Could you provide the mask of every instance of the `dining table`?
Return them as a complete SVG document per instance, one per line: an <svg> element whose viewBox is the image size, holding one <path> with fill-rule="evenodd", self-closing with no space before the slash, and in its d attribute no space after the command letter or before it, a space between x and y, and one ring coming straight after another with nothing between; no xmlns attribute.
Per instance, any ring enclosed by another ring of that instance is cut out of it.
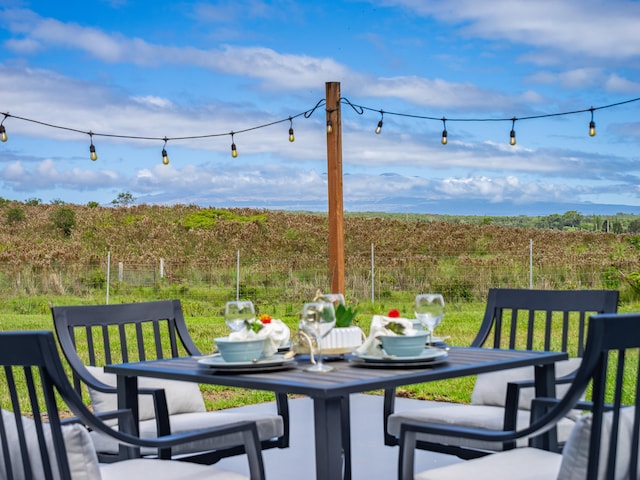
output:
<svg viewBox="0 0 640 480"><path fill-rule="evenodd" d="M450 347L445 350L446 354L431 362L367 362L358 357L347 354L329 361L334 371L318 373L304 370L309 366L309 357L299 357L275 364L266 361L263 369L258 365L244 369L218 369L219 361L206 361L201 357L180 357L128 363L105 365L105 371L117 375L118 407L131 409L136 420L138 413L138 377L142 376L276 392L308 396L313 400L316 479L320 480L351 479L351 446L349 400L351 394L448 379L513 368L531 366L535 367L535 394L544 397L555 395L555 362L568 359L565 352L515 350L463 347Z"/></svg>

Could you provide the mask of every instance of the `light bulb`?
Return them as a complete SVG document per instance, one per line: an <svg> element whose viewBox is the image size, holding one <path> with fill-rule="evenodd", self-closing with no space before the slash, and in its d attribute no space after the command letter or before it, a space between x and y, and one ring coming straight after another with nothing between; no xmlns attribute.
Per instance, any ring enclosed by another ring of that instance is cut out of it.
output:
<svg viewBox="0 0 640 480"><path fill-rule="evenodd" d="M91 143L89 150L90 148L90 158L92 161L96 161L98 158L95 148L96 147L92 144Z"/></svg>
<svg viewBox="0 0 640 480"><path fill-rule="evenodd" d="M333 130L332 128L332 124L330 120L328 120L326 126L326 130L328 134L331 134Z"/></svg>
<svg viewBox="0 0 640 480"><path fill-rule="evenodd" d="M443 129L441 141L442 145L446 145L448 143L447 134L447 130L445 129L444 131Z"/></svg>
<svg viewBox="0 0 640 480"><path fill-rule="evenodd" d="M238 154L235 143L232 143L231 146L231 154L233 158L237 158Z"/></svg>
<svg viewBox="0 0 640 480"><path fill-rule="evenodd" d="M589 136L594 137L596 134L595 122L592 119L589 124Z"/></svg>
<svg viewBox="0 0 640 480"><path fill-rule="evenodd" d="M510 142L509 142L511 146L517 145L516 144L516 139L515 130L512 129L510 133Z"/></svg>
<svg viewBox="0 0 640 480"><path fill-rule="evenodd" d="M380 134L382 128L383 122L381 119L378 123L378 124L375 131L376 134Z"/></svg>
<svg viewBox="0 0 640 480"><path fill-rule="evenodd" d="M163 148L162 153L162 160L164 165L168 165L169 163L169 158L166 149Z"/></svg>
<svg viewBox="0 0 640 480"><path fill-rule="evenodd" d="M293 128L291 127L289 130L289 140L290 142L294 142L295 141L294 132Z"/></svg>
<svg viewBox="0 0 640 480"><path fill-rule="evenodd" d="M0 125L0 139L2 142L6 142L8 139L7 133L6 132L6 128L2 125Z"/></svg>

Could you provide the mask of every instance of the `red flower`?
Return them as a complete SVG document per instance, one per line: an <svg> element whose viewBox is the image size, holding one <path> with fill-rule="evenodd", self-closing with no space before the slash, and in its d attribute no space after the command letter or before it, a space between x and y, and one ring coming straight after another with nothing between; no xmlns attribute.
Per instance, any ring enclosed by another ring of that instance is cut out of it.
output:
<svg viewBox="0 0 640 480"><path fill-rule="evenodd" d="M266 314L262 314L259 319L263 324L267 324L271 323L272 319L272 318L270 315Z"/></svg>
<svg viewBox="0 0 640 480"><path fill-rule="evenodd" d="M395 309L391 309L388 313L387 316L391 318L398 318L400 317L400 313L399 310Z"/></svg>

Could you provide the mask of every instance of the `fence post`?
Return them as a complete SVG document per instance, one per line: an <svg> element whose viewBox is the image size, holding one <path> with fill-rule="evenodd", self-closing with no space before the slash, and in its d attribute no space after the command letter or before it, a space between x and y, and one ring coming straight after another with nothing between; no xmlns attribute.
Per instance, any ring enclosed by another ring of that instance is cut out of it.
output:
<svg viewBox="0 0 640 480"><path fill-rule="evenodd" d="M529 288L533 290L533 259L532 261L533 255L533 244L532 239L530 239L529 260Z"/></svg>
<svg viewBox="0 0 640 480"><path fill-rule="evenodd" d="M375 285L375 270L374 249L374 245L372 242L371 247L371 298L372 306L375 302L375 291L374 293Z"/></svg>
<svg viewBox="0 0 640 480"><path fill-rule="evenodd" d="M236 279L236 301L239 301L240 285L240 250L238 250L237 253L237 258Z"/></svg>
<svg viewBox="0 0 640 480"><path fill-rule="evenodd" d="M109 302L109 297L110 277L110 251L108 251L107 258L107 272L106 293L106 303L108 306Z"/></svg>
<svg viewBox="0 0 640 480"><path fill-rule="evenodd" d="M159 274L161 279L164 278L164 260L165 259L161 258L159 260Z"/></svg>

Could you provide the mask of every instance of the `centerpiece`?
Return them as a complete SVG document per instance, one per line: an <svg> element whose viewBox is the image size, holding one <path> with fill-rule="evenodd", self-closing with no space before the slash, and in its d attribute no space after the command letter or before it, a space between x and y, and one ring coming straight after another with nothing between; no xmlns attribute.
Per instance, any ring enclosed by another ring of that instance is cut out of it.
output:
<svg viewBox="0 0 640 480"><path fill-rule="evenodd" d="M338 355L349 353L361 345L365 337L364 333L361 328L353 324L357 311L356 307L345 304L344 296L341 294L323 294L319 289L313 301L327 301L333 303L335 312L336 321L335 326L325 337L320 340L320 346L323 354ZM316 340L301 330L299 330L292 341L292 348L296 353L303 354L312 354L317 348Z"/></svg>

